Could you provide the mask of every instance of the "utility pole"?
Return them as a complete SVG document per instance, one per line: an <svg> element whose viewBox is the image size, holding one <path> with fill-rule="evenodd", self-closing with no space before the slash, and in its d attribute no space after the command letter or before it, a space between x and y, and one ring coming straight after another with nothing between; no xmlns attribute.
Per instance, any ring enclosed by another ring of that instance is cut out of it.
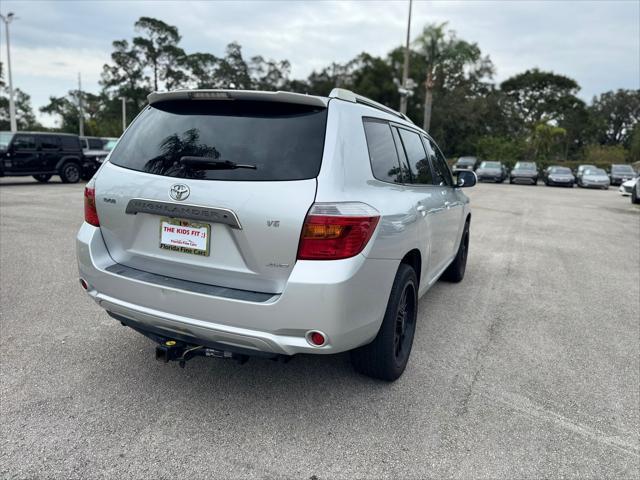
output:
<svg viewBox="0 0 640 480"><path fill-rule="evenodd" d="M11 11L6 16L1 14L0 17L5 25L7 52L7 67L8 75L9 97L10 132L16 132L17 130L16 112L15 107L13 86L12 81L12 77L10 53L10 42L9 25L13 19L17 19Z"/></svg>
<svg viewBox="0 0 640 480"><path fill-rule="evenodd" d="M120 97L122 102L122 130L123 134L126 128L126 98L124 97Z"/></svg>
<svg viewBox="0 0 640 480"><path fill-rule="evenodd" d="M82 96L81 75L79 71L78 76L78 96L79 118L79 136L84 136L84 118L83 109Z"/></svg>
<svg viewBox="0 0 640 480"><path fill-rule="evenodd" d="M400 112L406 115L407 106L407 102L409 94L408 81L409 66L410 48L410 31L412 7L412 0L409 0L409 12L407 26L406 39L406 43L404 55L404 59L402 83L400 90L401 99L400 106Z"/></svg>

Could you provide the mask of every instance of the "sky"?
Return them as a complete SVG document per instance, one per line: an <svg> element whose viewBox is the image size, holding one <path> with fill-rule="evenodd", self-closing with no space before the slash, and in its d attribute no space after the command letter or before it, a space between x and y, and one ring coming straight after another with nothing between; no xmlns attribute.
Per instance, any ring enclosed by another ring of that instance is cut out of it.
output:
<svg viewBox="0 0 640 480"><path fill-rule="evenodd" d="M110 60L111 42L117 39L131 39L134 35L134 22L141 16L151 16L178 27L182 38L181 46L189 53L197 51L222 56L226 45L234 40L240 43L247 58L254 55L292 62L292 78L305 78L308 74L333 62L346 62L362 52L384 56L393 48L404 43L409 0L379 1L194 1L107 1L97 0L59 1L1 0L0 13L13 12L18 18L10 25L13 84L32 96L34 110L48 103L49 96L60 96L77 87L77 76L81 73L84 91L98 92L101 67ZM447 22L460 38L478 44L484 54L488 54L496 67L495 82L534 67L570 76L582 86L580 95L586 102L599 93L620 88L640 89L640 0L604 1L417 1L413 3L412 37L416 36L426 23ZM3 24L0 39L0 61L6 63L5 31ZM39 120L47 126L55 126L56 118L38 113Z"/></svg>

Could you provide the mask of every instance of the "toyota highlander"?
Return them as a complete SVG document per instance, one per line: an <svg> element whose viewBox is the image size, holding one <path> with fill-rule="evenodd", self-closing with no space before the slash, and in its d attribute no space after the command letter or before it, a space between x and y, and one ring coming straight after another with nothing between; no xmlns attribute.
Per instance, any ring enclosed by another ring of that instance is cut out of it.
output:
<svg viewBox="0 0 640 480"><path fill-rule="evenodd" d="M356 371L391 382L402 374L409 358L417 322L418 299L440 278L461 282L466 268L471 217L469 200L460 188L476 184L474 171L461 171L454 177L434 140L402 114L344 89L334 89L328 98L283 92L216 90L177 91L149 94L149 103L129 127L85 189L85 220L76 238L81 286L114 319L157 342L156 358L184 362L195 355L245 360L252 356L287 359L296 354L330 354L349 351Z"/></svg>

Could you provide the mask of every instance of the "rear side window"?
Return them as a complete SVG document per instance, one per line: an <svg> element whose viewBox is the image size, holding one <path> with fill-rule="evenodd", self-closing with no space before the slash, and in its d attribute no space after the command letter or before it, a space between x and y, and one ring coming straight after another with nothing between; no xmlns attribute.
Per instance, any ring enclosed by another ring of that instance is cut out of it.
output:
<svg viewBox="0 0 640 480"><path fill-rule="evenodd" d="M288 103L233 100L206 101L202 100L159 102L146 108L129 128L112 152L111 161L115 165L147 173L172 177L211 180L254 181L276 181L309 179L317 176L320 169L324 143L327 109ZM219 165L224 162L255 166L255 169L242 168L230 169L212 168L215 163ZM210 166L195 165L183 157L197 157Z"/></svg>
<svg viewBox="0 0 640 480"><path fill-rule="evenodd" d="M103 142L101 139L95 138L90 138L89 137L88 142L89 149L98 149L98 150L103 148Z"/></svg>
<svg viewBox="0 0 640 480"><path fill-rule="evenodd" d="M364 119L364 126L366 138L373 174L376 179L386 182L397 183L402 183L400 167L397 153L390 126L387 122L374 119Z"/></svg>
<svg viewBox="0 0 640 480"><path fill-rule="evenodd" d="M80 145L79 137L67 136L62 136L61 138L62 148L65 150L76 151L81 150Z"/></svg>
<svg viewBox="0 0 640 480"><path fill-rule="evenodd" d="M41 148L45 150L58 150L61 145L59 137L51 136L40 136L40 142Z"/></svg>
<svg viewBox="0 0 640 480"><path fill-rule="evenodd" d="M34 136L30 135L17 135L14 140L13 145L15 149L25 150L36 149L36 141Z"/></svg>
<svg viewBox="0 0 640 480"><path fill-rule="evenodd" d="M401 183L408 184L413 183L412 176L410 172L409 166L406 154L397 128L392 127L392 133L398 156L399 156L401 169Z"/></svg>
<svg viewBox="0 0 640 480"><path fill-rule="evenodd" d="M425 138L425 142L429 143L434 155L432 159L434 168L435 178L435 185L441 185L453 186L453 181L450 170L443 155L438 147L433 140Z"/></svg>
<svg viewBox="0 0 640 480"><path fill-rule="evenodd" d="M399 132L409 164L412 173L413 183L422 184L432 184L433 178L426 152L419 135L417 133L400 128Z"/></svg>

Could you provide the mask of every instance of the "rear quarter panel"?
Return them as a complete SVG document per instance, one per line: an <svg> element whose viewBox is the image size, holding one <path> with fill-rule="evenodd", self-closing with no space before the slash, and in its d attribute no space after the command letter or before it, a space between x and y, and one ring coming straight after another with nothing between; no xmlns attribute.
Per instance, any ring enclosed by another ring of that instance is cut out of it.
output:
<svg viewBox="0 0 640 480"><path fill-rule="evenodd" d="M406 253L415 248L419 249L424 259L428 254L428 245L420 242L418 232L419 226L415 201L409 187L383 182L373 178L363 123L363 117L372 117L397 122L398 118L372 108L335 99L329 102L327 129L322 167L318 177L317 202L338 202L357 201L367 203L379 211L381 215L380 221L375 233L363 253L367 257L373 258L401 260Z"/></svg>

